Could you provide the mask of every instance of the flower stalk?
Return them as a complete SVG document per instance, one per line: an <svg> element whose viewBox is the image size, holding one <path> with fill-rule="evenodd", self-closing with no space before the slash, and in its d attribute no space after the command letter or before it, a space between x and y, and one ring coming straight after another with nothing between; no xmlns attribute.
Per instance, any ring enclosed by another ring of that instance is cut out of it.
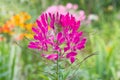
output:
<svg viewBox="0 0 120 80"><path fill-rule="evenodd" d="M60 80L59 69L59 59L58 57L57 64L57 80Z"/></svg>
<svg viewBox="0 0 120 80"><path fill-rule="evenodd" d="M37 26L32 28L32 30L34 33L34 40L29 43L28 47L32 49L36 49L40 51L44 51L44 53L41 53L41 56L47 59L52 61L56 61L56 65L57 69L56 73L57 75L57 79L55 80L62 80L60 67L60 61L66 58L67 59L72 63L74 63L76 59L76 57L78 53L77 51L82 49L85 48L86 41L87 39L82 34L84 33L81 31L79 31L80 25L80 20L76 20L74 16L68 13L64 15L59 13L51 14L53 13L43 13L36 21Z"/></svg>

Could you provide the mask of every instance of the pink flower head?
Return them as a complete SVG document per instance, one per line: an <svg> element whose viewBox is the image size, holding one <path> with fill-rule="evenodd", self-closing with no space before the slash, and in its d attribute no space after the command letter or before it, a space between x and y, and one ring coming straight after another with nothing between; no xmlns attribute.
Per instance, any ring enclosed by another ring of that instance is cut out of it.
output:
<svg viewBox="0 0 120 80"><path fill-rule="evenodd" d="M80 21L84 21L86 17L85 14L86 13L82 10L80 10L79 13L80 16L79 17Z"/></svg>
<svg viewBox="0 0 120 80"><path fill-rule="evenodd" d="M78 5L76 4L74 4L73 7L74 10L78 9Z"/></svg>
<svg viewBox="0 0 120 80"><path fill-rule="evenodd" d="M34 37L34 41L31 41L28 46L29 48L34 49L40 50L44 51L44 54L42 54L42 58L43 57L49 60L57 60L59 58L65 58L69 59L72 64L76 59L77 53L78 55L77 51L83 49L85 46L86 42L86 38L82 36L83 32L78 30L80 27L80 21L76 21L75 17L74 17L68 13L65 15L64 15L57 13L55 13L51 14L53 13L46 14L48 13L43 13L36 21L38 27L33 27L32 29L35 34ZM51 52L48 54L46 53Z"/></svg>
<svg viewBox="0 0 120 80"><path fill-rule="evenodd" d="M54 6L56 5L48 7L46 11L44 12L49 13L57 13L58 12L64 15L66 15L68 12L72 14L76 19L81 21L85 21L86 17L86 16L83 10L76 10L78 9L78 5L77 4L67 3L66 6L62 5L58 5Z"/></svg>
<svg viewBox="0 0 120 80"><path fill-rule="evenodd" d="M67 3L66 8L70 9L74 6L73 5L72 3Z"/></svg>

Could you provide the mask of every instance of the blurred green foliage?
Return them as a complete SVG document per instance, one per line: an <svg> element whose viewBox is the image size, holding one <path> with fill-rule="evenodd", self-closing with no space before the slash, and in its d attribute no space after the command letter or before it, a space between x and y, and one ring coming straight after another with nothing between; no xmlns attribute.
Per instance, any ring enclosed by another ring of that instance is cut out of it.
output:
<svg viewBox="0 0 120 80"><path fill-rule="evenodd" d="M84 52L86 52L81 56L77 56L79 57L81 61L85 56L87 54L94 53L94 52L98 54L94 56L93 56L77 67L76 68L74 63L68 70L62 70L61 68L61 75L63 76L64 80L68 80L64 78L67 78L70 80L120 80L120 57L119 59L120 51L120 34L120 23L118 18L117 15L120 15L119 11L120 7L120 1L118 0L0 0L0 26L5 23L6 20L12 15L20 12L23 11L27 12L31 14L32 18L31 22L34 22L36 19L48 6L61 4L65 5L69 2L79 5L79 9L84 9L87 15L94 13L98 15L99 17L99 21L94 22L94 20L89 26L85 26L82 28L87 34L88 39L87 46ZM39 54L37 54L27 49L27 45L28 41L22 41L17 46L15 42L8 43L4 42L0 42L0 80L54 80L55 73L55 69L54 68L55 64L52 63L42 59ZM79 61L75 63L79 65ZM78 69L75 73L74 72L77 68ZM76 74L72 77L73 73ZM69 79L71 77L73 78Z"/></svg>

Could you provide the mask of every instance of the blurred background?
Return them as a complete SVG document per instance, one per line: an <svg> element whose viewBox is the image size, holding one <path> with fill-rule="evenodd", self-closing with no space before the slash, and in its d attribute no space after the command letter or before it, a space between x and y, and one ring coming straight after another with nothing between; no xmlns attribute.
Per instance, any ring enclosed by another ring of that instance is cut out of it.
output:
<svg viewBox="0 0 120 80"><path fill-rule="evenodd" d="M53 67L55 66L52 62L41 59L40 55L35 53L36 52L28 50L27 45L29 41L33 38L33 34L31 30L31 27L36 25L35 22L42 12L56 12L57 10L62 13L70 12L72 14L79 20L81 20L81 30L84 31L85 35L87 38L87 44L85 49L80 52L83 53L79 56L77 57L80 59L69 68L67 68L68 70L63 71L63 74L64 80L120 80L120 26L120 0L0 0L0 80L54 80L53 77L54 71ZM86 60L79 66L77 67L73 65L75 65L81 61L86 55L93 54L91 53L95 53L98 54L91 57ZM75 74L73 78L69 79L65 76L71 76L72 74L73 73ZM75 73L73 72L76 71Z"/></svg>

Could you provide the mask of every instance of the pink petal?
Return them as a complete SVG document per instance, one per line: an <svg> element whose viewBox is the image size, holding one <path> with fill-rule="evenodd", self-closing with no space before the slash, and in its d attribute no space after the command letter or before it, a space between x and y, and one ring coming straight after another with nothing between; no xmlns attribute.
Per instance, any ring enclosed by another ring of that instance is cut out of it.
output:
<svg viewBox="0 0 120 80"><path fill-rule="evenodd" d="M47 58L47 59L52 60L57 60L58 58L58 54L50 54Z"/></svg>
<svg viewBox="0 0 120 80"><path fill-rule="evenodd" d="M28 46L28 48L35 49L39 49L40 47L40 46L39 42L30 42Z"/></svg>
<svg viewBox="0 0 120 80"><path fill-rule="evenodd" d="M57 35L57 41L59 41L60 40L62 36L62 32L59 32Z"/></svg>
<svg viewBox="0 0 120 80"><path fill-rule="evenodd" d="M55 14L53 14L49 13L50 21L50 26L53 30L54 28L55 18Z"/></svg>
<svg viewBox="0 0 120 80"><path fill-rule="evenodd" d="M75 28L77 31L80 26L80 21L77 21L75 25Z"/></svg>
<svg viewBox="0 0 120 80"><path fill-rule="evenodd" d="M78 50L85 48L86 38L83 38L81 42L80 43L76 45L77 49L80 49Z"/></svg>
<svg viewBox="0 0 120 80"><path fill-rule="evenodd" d="M54 28L54 20L51 20L50 22L50 26L53 30Z"/></svg>
<svg viewBox="0 0 120 80"><path fill-rule="evenodd" d="M82 36L83 32L78 32L78 36Z"/></svg>
<svg viewBox="0 0 120 80"><path fill-rule="evenodd" d="M39 32L38 28L33 27L32 30L34 32L37 34L39 34Z"/></svg>
<svg viewBox="0 0 120 80"><path fill-rule="evenodd" d="M30 45L28 45L28 48L36 48L36 46Z"/></svg>
<svg viewBox="0 0 120 80"><path fill-rule="evenodd" d="M47 58L49 60L57 60L58 58L58 54L54 53L52 54L43 54L40 56Z"/></svg>
<svg viewBox="0 0 120 80"><path fill-rule="evenodd" d="M71 43L67 42L67 46L65 47L64 48L64 52L68 51L70 48L70 44Z"/></svg>
<svg viewBox="0 0 120 80"><path fill-rule="evenodd" d="M37 19L36 22L38 26L39 27L43 27L39 19Z"/></svg>
<svg viewBox="0 0 120 80"><path fill-rule="evenodd" d="M88 39L84 38L83 37L82 42L86 42L86 40Z"/></svg>
<svg viewBox="0 0 120 80"><path fill-rule="evenodd" d="M80 40L79 36L78 36L74 38L73 37L73 41L75 44L79 42Z"/></svg>
<svg viewBox="0 0 120 80"><path fill-rule="evenodd" d="M42 24L46 27L47 27L47 23L45 17L45 16L46 15L42 14L41 17Z"/></svg>
<svg viewBox="0 0 120 80"><path fill-rule="evenodd" d="M59 41L60 44L63 44L61 43L65 42L65 38L61 38Z"/></svg>
<svg viewBox="0 0 120 80"><path fill-rule="evenodd" d="M56 45L54 49L59 52L62 50L60 48L57 44L57 47Z"/></svg>
<svg viewBox="0 0 120 80"><path fill-rule="evenodd" d="M76 56L78 54L75 52L71 52L67 54L66 57L67 58L69 58L73 56Z"/></svg>
<svg viewBox="0 0 120 80"><path fill-rule="evenodd" d="M43 28L45 27L40 27L40 28L44 35L46 33L47 29Z"/></svg>
<svg viewBox="0 0 120 80"><path fill-rule="evenodd" d="M43 27L40 21L38 20L36 20L36 21L38 25L38 26L43 33L44 35L46 33L47 29L48 28Z"/></svg>
<svg viewBox="0 0 120 80"><path fill-rule="evenodd" d="M76 47L78 48L77 49L81 50L82 49L86 47L84 45L80 45Z"/></svg>
<svg viewBox="0 0 120 80"><path fill-rule="evenodd" d="M34 39L37 40L38 40L42 41L43 39L42 35L40 34L38 35L34 35Z"/></svg>
<svg viewBox="0 0 120 80"><path fill-rule="evenodd" d="M64 49L64 53L65 52L71 48L69 47L65 47Z"/></svg>
<svg viewBox="0 0 120 80"><path fill-rule="evenodd" d="M70 56L70 61L71 63L75 62L75 57L73 55L71 58Z"/></svg>

